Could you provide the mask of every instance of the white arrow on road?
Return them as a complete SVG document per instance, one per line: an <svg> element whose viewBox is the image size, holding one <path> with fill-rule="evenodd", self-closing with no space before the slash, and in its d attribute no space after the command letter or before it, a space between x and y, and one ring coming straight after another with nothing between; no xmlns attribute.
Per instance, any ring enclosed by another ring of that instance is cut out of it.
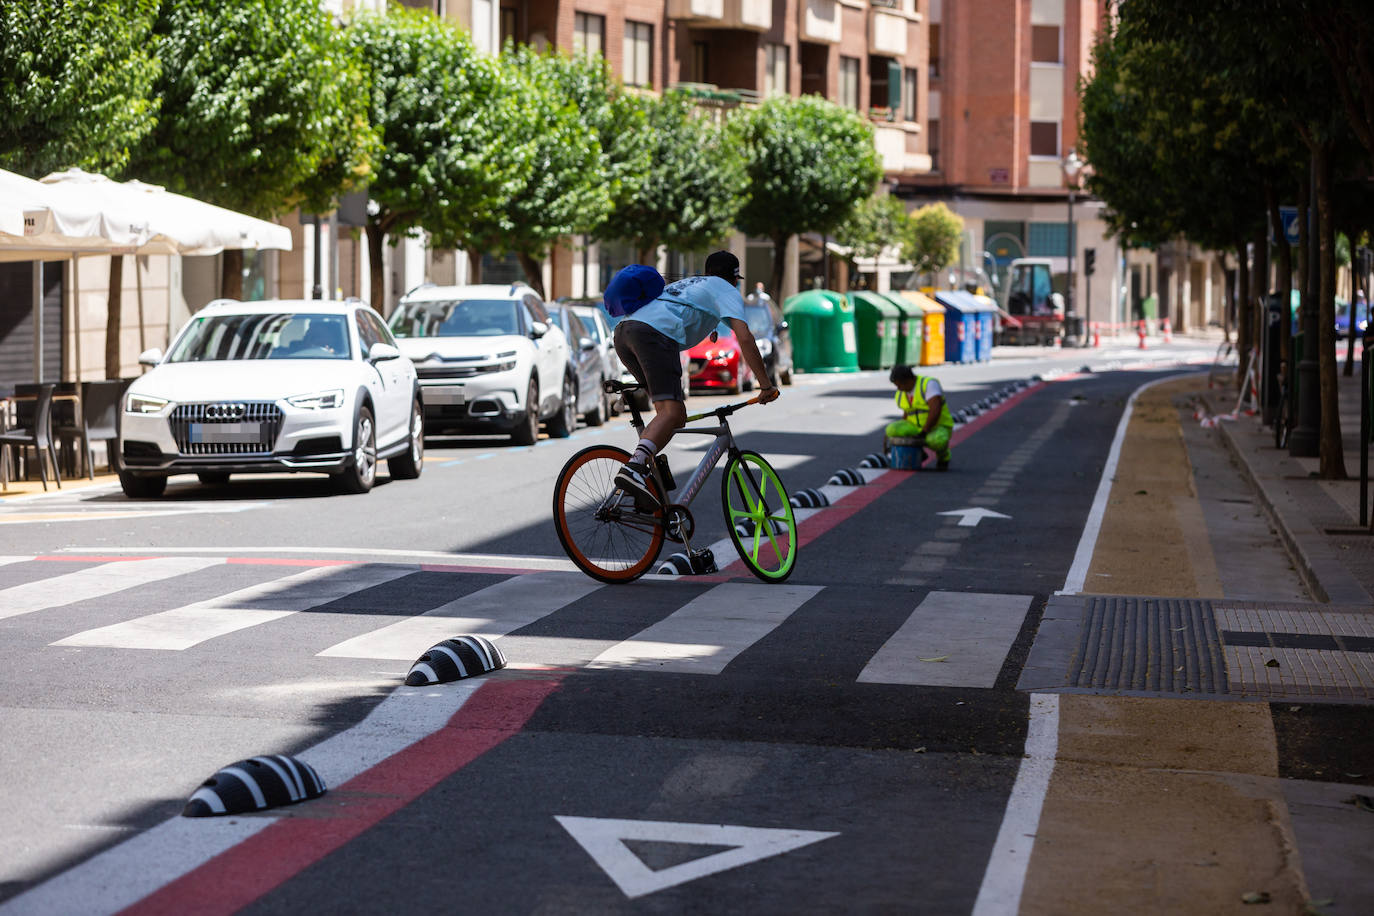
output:
<svg viewBox="0 0 1374 916"><path fill-rule="evenodd" d="M997 518L1006 519L1010 516L991 510L979 507L954 510L936 513L943 516L960 516L959 527L973 527L978 525L981 520L988 518Z"/></svg>

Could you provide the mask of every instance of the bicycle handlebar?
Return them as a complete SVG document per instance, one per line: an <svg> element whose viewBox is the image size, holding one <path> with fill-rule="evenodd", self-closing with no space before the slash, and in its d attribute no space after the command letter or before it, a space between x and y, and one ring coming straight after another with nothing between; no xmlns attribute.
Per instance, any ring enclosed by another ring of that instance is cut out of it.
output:
<svg viewBox="0 0 1374 916"><path fill-rule="evenodd" d="M685 422L693 422L711 416L715 416L722 419L736 412L744 407L760 402L761 395L757 395L748 400L728 405L724 405L705 412L687 417Z"/></svg>

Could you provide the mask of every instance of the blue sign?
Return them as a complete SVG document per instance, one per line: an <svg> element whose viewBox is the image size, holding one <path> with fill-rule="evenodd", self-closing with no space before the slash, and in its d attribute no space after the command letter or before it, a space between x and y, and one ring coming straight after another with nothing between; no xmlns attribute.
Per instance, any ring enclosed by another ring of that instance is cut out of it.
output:
<svg viewBox="0 0 1374 916"><path fill-rule="evenodd" d="M1299 244L1300 234L1298 219L1298 211L1296 207L1279 206L1279 213L1284 236L1289 245L1293 246Z"/></svg>

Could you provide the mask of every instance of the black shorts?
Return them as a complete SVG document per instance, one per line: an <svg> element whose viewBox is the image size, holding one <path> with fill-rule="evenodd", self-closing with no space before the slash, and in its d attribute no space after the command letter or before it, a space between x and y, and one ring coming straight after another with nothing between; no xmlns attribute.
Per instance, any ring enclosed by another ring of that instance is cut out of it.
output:
<svg viewBox="0 0 1374 916"><path fill-rule="evenodd" d="M686 401L682 383L682 366L679 347L676 341L642 321L626 319L619 322L614 329L613 340L616 351L627 370L647 389L651 401L668 400Z"/></svg>

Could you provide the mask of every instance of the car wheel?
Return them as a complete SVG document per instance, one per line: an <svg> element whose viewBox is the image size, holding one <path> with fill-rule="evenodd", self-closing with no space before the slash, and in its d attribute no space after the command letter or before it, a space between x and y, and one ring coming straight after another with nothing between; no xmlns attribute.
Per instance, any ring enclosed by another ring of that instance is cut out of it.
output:
<svg viewBox="0 0 1374 916"><path fill-rule="evenodd" d="M165 491L167 483L167 476L138 476L125 472L119 472L120 483L124 493L131 498L155 498L161 496Z"/></svg>
<svg viewBox="0 0 1374 916"><path fill-rule="evenodd" d="M562 388L561 401L558 411L548 422L547 426L550 437L566 438L574 431L576 424L576 389L571 378L565 375Z"/></svg>
<svg viewBox="0 0 1374 916"><path fill-rule="evenodd" d="M202 484L209 486L223 486L228 484L231 475L227 472L198 472L197 477Z"/></svg>
<svg viewBox="0 0 1374 916"><path fill-rule="evenodd" d="M375 482L377 460L376 435L373 413L368 407L364 406L359 408L355 431L352 459L349 466L337 476L338 486L345 492L359 494L369 492Z"/></svg>
<svg viewBox="0 0 1374 916"><path fill-rule="evenodd" d="M408 447L404 454L388 459L388 469L393 479L416 479L421 475L423 466L423 442L424 432L423 409L418 399L413 402Z"/></svg>
<svg viewBox="0 0 1374 916"><path fill-rule="evenodd" d="M538 393L538 384L532 377L528 386L525 404L526 408L524 416L511 433L512 442L517 445L526 446L534 445L538 438L539 418Z"/></svg>
<svg viewBox="0 0 1374 916"><path fill-rule="evenodd" d="M752 375L747 378L743 378L741 382L741 389L745 392L751 392L754 386L754 380Z"/></svg>

